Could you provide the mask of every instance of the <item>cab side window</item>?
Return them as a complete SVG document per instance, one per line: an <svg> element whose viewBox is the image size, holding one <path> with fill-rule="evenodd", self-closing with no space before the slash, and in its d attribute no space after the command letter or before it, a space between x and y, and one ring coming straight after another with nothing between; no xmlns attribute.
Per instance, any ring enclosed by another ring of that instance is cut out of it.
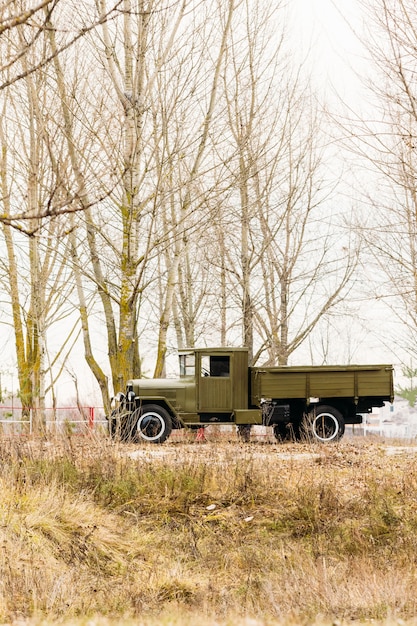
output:
<svg viewBox="0 0 417 626"><path fill-rule="evenodd" d="M203 355L201 359L201 376L220 377L230 377L230 356L226 356L222 355L218 356L212 355Z"/></svg>

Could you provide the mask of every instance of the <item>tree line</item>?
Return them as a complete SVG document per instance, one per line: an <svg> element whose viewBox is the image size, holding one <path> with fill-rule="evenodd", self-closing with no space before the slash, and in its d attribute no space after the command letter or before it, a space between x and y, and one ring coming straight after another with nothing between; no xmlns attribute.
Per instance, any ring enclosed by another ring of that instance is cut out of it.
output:
<svg viewBox="0 0 417 626"><path fill-rule="evenodd" d="M252 363L286 364L331 316L348 310L353 286L365 265L375 267L379 282L367 281L368 298L371 287L390 304L404 327L415 331L417 319L417 285L414 126L415 7L412 1L374 0L362 8L371 14L368 44L380 77L369 87L380 108L372 121L354 114L335 120L318 97L304 67L294 61L289 33L289 14L284 0L87 0L81 4L73 0L3 1L0 22L1 261L2 321L12 326L23 411L35 408L35 426L41 427L46 395L52 394L74 345L82 343L85 359L97 383L106 411L113 392L123 388L127 379L143 375L143 355L151 348L155 354L153 376L163 376L168 350L202 343L247 345ZM361 219L332 211L341 180L328 164L335 152L329 126L341 129L344 149L368 165L382 186L377 196L365 184L361 192L364 209Z"/></svg>

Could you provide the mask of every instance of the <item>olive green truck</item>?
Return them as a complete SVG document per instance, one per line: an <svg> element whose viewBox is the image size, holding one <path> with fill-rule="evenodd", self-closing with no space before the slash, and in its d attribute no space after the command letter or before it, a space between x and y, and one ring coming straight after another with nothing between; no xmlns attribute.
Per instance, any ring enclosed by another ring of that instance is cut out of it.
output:
<svg viewBox="0 0 417 626"><path fill-rule="evenodd" d="M343 436L346 424L360 424L364 415L371 412L373 407L381 407L386 402L393 402L393 366L389 365L305 366L249 367L247 348L199 348L179 351L180 377L175 379L136 379L128 381L126 391L116 395L116 407L108 417L110 435L126 441L164 442L173 430L186 427L199 428L213 424L225 425L236 424L241 432L247 432L251 425L271 426L277 440L306 438L318 442L336 441Z"/></svg>

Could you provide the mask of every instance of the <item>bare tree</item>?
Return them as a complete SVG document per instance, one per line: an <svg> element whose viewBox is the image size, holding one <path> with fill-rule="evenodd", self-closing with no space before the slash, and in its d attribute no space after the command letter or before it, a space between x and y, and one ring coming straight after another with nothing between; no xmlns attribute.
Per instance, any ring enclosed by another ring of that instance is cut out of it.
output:
<svg viewBox="0 0 417 626"><path fill-rule="evenodd" d="M372 274L368 271L370 281L374 286L376 297L389 308L392 318L400 323L396 343L412 354L416 355L415 336L417 325L417 189L416 185L417 167L417 94L415 78L417 69L417 5L411 0L393 2L389 0L364 0L361 4L367 18L368 29L362 40L373 62L373 75L367 79L367 85L372 95L372 115L362 111L360 120L353 124L353 132L357 139L353 143L355 153L361 155L368 179L363 194L366 208L359 227L365 248L369 252L368 267L372 267ZM369 186L369 180L373 180L375 185Z"/></svg>
<svg viewBox="0 0 417 626"><path fill-rule="evenodd" d="M2 262L5 272L1 282L8 297L12 315L19 384L19 392L24 416L28 417L32 408L34 430L41 430L45 424L45 395L52 388L60 369L57 363L72 343L71 330L67 331L61 345L54 348L55 356L51 356L48 350L48 331L53 324L69 314L67 299L72 287L65 280L68 276L65 248L61 238L65 226L54 220L44 221L39 216L39 208L53 196L60 193L50 152L53 140L51 111L45 106L48 93L45 75L39 73L35 75L29 74L13 91L9 90L4 100L4 107L0 125L2 214L5 218L2 225L3 244L5 252ZM26 226L33 235L29 236L10 226L9 219L16 204L26 214ZM59 144L54 144L55 158L58 158ZM22 62L25 68L26 58Z"/></svg>
<svg viewBox="0 0 417 626"><path fill-rule="evenodd" d="M86 291L93 286L104 321L113 389L124 387L126 380L141 373L141 361L139 351L139 318L145 297L152 303L155 316L155 286L158 278L161 289L159 318L150 321L159 335L155 376L163 371L166 346L166 337L178 275L181 252L185 248L186 234L192 232L196 204L194 194L198 185L197 180L205 170L202 166L217 98L217 87L235 2L220 0L218 10L224 22L220 27L205 14L198 15L201 6L193 0L163 4L143 0L134 8L128 0L123 1L123 13L110 24L105 18L109 11L106 0L100 0L96 5L98 20L102 22L101 41L92 36L85 40L83 52L96 58L96 78L100 88L90 87L94 96L95 107L86 102L82 111L77 103L85 95L76 84L71 87L69 78L81 70L64 70L65 56L57 54L56 26L50 19L47 31L55 75L56 88L61 104L61 117L71 171L68 181L68 195L74 215L70 232L73 266L79 301L86 358L101 389L104 405L109 405L109 387L105 370L94 355ZM171 84L177 85L176 108L173 113L171 101L164 110L160 93L161 75L172 94ZM190 113L191 103L194 108L185 133L179 118ZM111 165L106 173L100 169L104 154ZM215 45L218 49L217 60L208 59ZM88 133L89 143L83 142L79 127ZM207 34L214 43L212 50L206 50ZM161 254L166 258L165 269L160 266ZM107 123L100 122L99 114L106 117ZM86 160L86 146L92 160ZM178 164L178 173L169 178ZM195 21L188 19L194 13Z"/></svg>
<svg viewBox="0 0 417 626"><path fill-rule="evenodd" d="M8 54L0 54L0 91L6 89L18 81L43 68L51 62L55 56L70 48L79 40L95 29L105 21L111 19L118 13L122 0L114 0L107 12L98 18L94 12L92 3L84 2L81 7L79 3L68 0L39 0L35 2L24 0L19 2L11 1L3 2L1 7L0 22L0 35L3 45L7 46ZM44 51L40 55L32 54L37 47L37 43L51 27L51 23L57 14L61 25L61 32L63 36L53 51ZM16 41L16 32L19 28L19 42ZM76 22L73 16L77 16Z"/></svg>
<svg viewBox="0 0 417 626"><path fill-rule="evenodd" d="M236 0L228 0L224 14L219 10L219 16L222 25L219 39L218 50L213 61L212 77L208 88L206 108L199 123L201 133L189 164L189 170L184 183L184 191L180 202L179 221L181 230L188 226L188 213L195 208L195 201L193 201L193 194L196 190L196 180L199 176L205 153L209 144L212 122L217 103L221 72L223 67L223 60L226 54L236 4ZM163 371L166 353L167 333L171 317L175 285L178 283L178 275L181 258L184 254L185 263L183 267L189 276L189 252L186 245L187 237L183 235L175 240L175 254L169 265L167 284L160 324L156 364L154 374L155 378L161 376ZM187 330L188 339L191 339L190 326ZM222 2L218 7L222 10Z"/></svg>
<svg viewBox="0 0 417 626"><path fill-rule="evenodd" d="M285 41L285 32L272 27L277 16L277 5L247 2L246 16L228 51L228 69L231 74L226 74L227 119L231 158L228 164L232 174L235 193L228 192L229 208L222 217L225 231L229 233L225 246L229 280L235 293L239 293L243 342L249 348L251 360L255 362L262 357L269 363L287 364L289 357L315 329L320 319L336 307L347 295L351 278L357 263L357 248L348 235L341 246L334 231L336 224L327 225L331 218L328 200L336 181L326 180L323 167L325 140L318 106L301 68L292 67Z"/></svg>

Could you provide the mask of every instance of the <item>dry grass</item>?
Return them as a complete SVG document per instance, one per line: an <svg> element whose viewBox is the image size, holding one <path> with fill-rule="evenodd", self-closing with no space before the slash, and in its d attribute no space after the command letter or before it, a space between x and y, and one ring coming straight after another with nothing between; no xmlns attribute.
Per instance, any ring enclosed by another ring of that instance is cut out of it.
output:
<svg viewBox="0 0 417 626"><path fill-rule="evenodd" d="M61 623L82 626L113 626L118 623L142 625L240 624L250 626L347 623L369 621L380 624L417 624L417 595L417 454L387 455L383 443L344 442L331 446L219 443L169 443L159 447L120 446L105 439L69 437L51 441L3 441L0 446L0 622L37 624Z"/></svg>

